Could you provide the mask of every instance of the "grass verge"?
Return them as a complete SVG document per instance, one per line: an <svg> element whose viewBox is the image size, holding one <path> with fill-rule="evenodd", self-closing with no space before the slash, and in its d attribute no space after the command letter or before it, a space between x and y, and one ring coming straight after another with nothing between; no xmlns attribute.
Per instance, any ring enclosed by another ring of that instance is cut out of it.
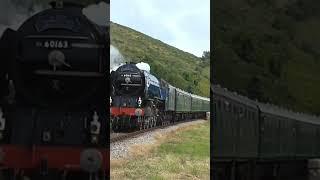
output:
<svg viewBox="0 0 320 180"><path fill-rule="evenodd" d="M210 126L209 122L202 123L181 128L176 131L163 135L159 136L156 145L147 146L142 146L140 145L132 148L132 154L131 158L127 160L115 161L111 161L111 179L149 179L153 180L170 179L209 179L210 149Z"/></svg>

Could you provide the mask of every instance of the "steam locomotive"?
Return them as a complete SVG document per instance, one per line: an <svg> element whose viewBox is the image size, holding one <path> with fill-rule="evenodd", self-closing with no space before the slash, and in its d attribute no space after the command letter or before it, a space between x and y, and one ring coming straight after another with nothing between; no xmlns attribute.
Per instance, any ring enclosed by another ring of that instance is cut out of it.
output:
<svg viewBox="0 0 320 180"><path fill-rule="evenodd" d="M83 6L75 3L61 2L51 2L51 8L43 11L31 17L24 22L17 31L8 28L1 36L0 85L0 166L6 179L27 177L47 179L51 178L56 179L86 179L90 178L102 179L109 173L109 127L106 108L107 104L107 90L108 78L106 74L108 66L107 60L109 56L109 35L107 27L102 27L89 20L82 12Z"/></svg>
<svg viewBox="0 0 320 180"><path fill-rule="evenodd" d="M146 70L137 67L137 64L131 63L120 66L117 70L111 72L110 83L111 81L111 89L110 106L111 124L110 126L114 132L123 131L127 131L140 130L187 119L200 118L204 118L209 110L209 99L191 94L186 92L171 85L163 79L159 79Z"/></svg>

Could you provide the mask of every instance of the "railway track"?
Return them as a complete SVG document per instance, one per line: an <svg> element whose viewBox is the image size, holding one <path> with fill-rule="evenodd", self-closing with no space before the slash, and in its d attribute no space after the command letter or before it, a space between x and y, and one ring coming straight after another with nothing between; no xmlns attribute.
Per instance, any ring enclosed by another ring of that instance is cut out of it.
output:
<svg viewBox="0 0 320 180"><path fill-rule="evenodd" d="M137 131L132 132L128 133L119 133L113 134L115 135L110 134L110 143L112 143L122 141L131 138L133 138L141 134L148 132L154 131L154 130L163 128L178 124L187 122L199 120L200 119L193 119L191 120L180 121L178 122L170 123L159 126L154 127Z"/></svg>

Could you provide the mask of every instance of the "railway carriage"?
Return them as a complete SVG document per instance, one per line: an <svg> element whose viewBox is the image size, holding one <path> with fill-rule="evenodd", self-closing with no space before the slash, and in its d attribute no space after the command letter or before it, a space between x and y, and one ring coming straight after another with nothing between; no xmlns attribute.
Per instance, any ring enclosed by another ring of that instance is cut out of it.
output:
<svg viewBox="0 0 320 180"><path fill-rule="evenodd" d="M183 120L189 118L189 114L191 111L191 94L184 91L180 89L176 88L175 90L176 94L175 107L176 117L174 118L178 121Z"/></svg>
<svg viewBox="0 0 320 180"><path fill-rule="evenodd" d="M209 112L210 110L210 104L209 106L210 99L208 98L203 97L196 95L191 94L191 107L192 117L196 118L199 117L203 117L203 112Z"/></svg>
<svg viewBox="0 0 320 180"><path fill-rule="evenodd" d="M269 158L290 159L298 158L299 159L307 158L311 158L319 156L319 149L317 149L317 143L316 139L319 138L317 131L319 129L320 125L319 119L313 116L302 114L297 113L273 106L259 103L259 107L261 111L260 118L260 135L261 139L260 146L260 158L265 159Z"/></svg>
<svg viewBox="0 0 320 180"><path fill-rule="evenodd" d="M224 89L220 88L215 88L213 93L215 111L213 112L215 117L213 121L213 126L215 127L213 131L213 141L215 144L213 147L213 157L224 158L257 158L258 152L258 114L259 110L257 106L253 101L246 98L230 92Z"/></svg>
<svg viewBox="0 0 320 180"><path fill-rule="evenodd" d="M230 175L235 175L232 169L237 169L239 175L243 175L243 179L254 179L259 178L257 174L251 174L246 171L241 173L244 169L248 170L252 170L253 164L265 168L259 169L259 174L265 171L274 172L283 176L300 175L299 172L305 172L306 165L305 163L307 159L320 158L320 143L318 140L320 137L320 118L318 117L290 111L273 105L261 103L229 91L219 86L214 86L213 89L213 135L213 153L212 151L213 160L216 164L214 171L217 179L220 173L230 172L225 177L230 177ZM289 172L290 167L295 168L300 167L300 171ZM230 170L225 172L226 168Z"/></svg>

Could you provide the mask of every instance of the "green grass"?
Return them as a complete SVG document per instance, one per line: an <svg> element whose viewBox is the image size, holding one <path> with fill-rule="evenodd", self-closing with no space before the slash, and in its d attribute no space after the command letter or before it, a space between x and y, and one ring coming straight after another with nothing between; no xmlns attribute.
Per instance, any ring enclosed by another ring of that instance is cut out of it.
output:
<svg viewBox="0 0 320 180"><path fill-rule="evenodd" d="M111 164L111 179L151 179L155 180L166 179L209 179L210 149L210 128L209 121L201 124L193 126L192 128L183 129L171 134L167 137L164 138L164 142L154 149L142 156L137 156L114 167Z"/></svg>
<svg viewBox="0 0 320 180"><path fill-rule="evenodd" d="M210 62L202 62L201 59L189 53L185 52L151 37L127 27L115 23L111 23L111 44L118 48L128 62L140 62L142 61L150 64L152 73L153 73L158 77L164 79L174 86L196 94L209 97L210 70L209 65Z"/></svg>

